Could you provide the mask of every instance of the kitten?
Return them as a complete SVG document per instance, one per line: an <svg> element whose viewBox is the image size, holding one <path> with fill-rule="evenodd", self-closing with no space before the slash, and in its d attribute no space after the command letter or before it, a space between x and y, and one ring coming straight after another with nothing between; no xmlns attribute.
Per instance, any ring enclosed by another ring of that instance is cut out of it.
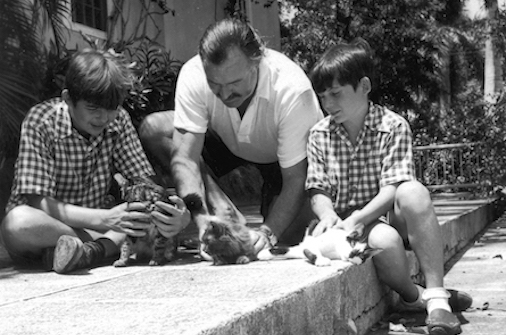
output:
<svg viewBox="0 0 506 335"><path fill-rule="evenodd" d="M348 261L354 264L362 264L366 260L382 251L381 249L374 249L369 247L366 242L359 240L356 234L349 234L341 229L328 229L319 236L312 236L310 232L313 230L318 221L313 221L309 226L302 242L296 246L290 247L275 247L269 250L265 249L259 252L258 257L259 260L268 260L280 258L293 259L302 259L306 258L313 264L317 266L329 266L332 260L339 260Z"/></svg>
<svg viewBox="0 0 506 335"><path fill-rule="evenodd" d="M204 246L204 252L208 253L213 259L213 265L236 264L246 264L256 259L256 255L254 251L254 246L251 239L249 228L241 225L228 224L216 219L214 219L209 222L202 238Z"/></svg>
<svg viewBox="0 0 506 335"><path fill-rule="evenodd" d="M164 237L158 230L155 224L151 224L145 236L139 237L133 237L127 236L120 249L120 257L112 264L116 267L123 267L128 266L131 261L131 256L135 256L136 260L150 259L149 264L151 266L163 265L172 260L176 257L178 243L176 237L168 238ZM116 174L114 177L120 186L123 200L129 203L134 202L149 202L148 211L152 211L155 207L154 202L159 201L170 202L168 198L176 193L172 188L165 189L147 178L137 177L132 180L125 180L120 174Z"/></svg>
<svg viewBox="0 0 506 335"><path fill-rule="evenodd" d="M273 234L265 227L255 228L251 228L239 222L232 222L226 221L216 216L208 215L208 225L202 237L203 251L210 255L213 260L213 265L238 264L246 264L257 259L251 234L254 230L258 230L269 236ZM202 200L198 194L190 194L183 199L187 207L193 215L205 215L203 209Z"/></svg>

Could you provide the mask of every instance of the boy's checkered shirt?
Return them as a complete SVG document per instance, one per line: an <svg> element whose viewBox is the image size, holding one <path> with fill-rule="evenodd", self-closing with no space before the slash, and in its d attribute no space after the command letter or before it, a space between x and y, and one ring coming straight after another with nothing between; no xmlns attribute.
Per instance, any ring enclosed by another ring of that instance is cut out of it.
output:
<svg viewBox="0 0 506 335"><path fill-rule="evenodd" d="M362 208L378 194L380 187L399 182L411 180L416 180L414 169L412 149L412 135L408 122L399 115L381 106L371 104L363 126L359 134L356 147L352 145L343 126L336 123L328 116L317 124L311 129L308 141L308 173L306 183L306 190L319 192L328 195L333 202L336 212L342 213L354 208Z"/></svg>
<svg viewBox="0 0 506 335"><path fill-rule="evenodd" d="M22 125L19 153L11 195L6 211L26 202L24 194L34 194L52 197L64 202L90 208L99 208L103 206L111 185L113 173L117 171L127 178L135 176L152 176L154 171L145 154L127 112L121 108L118 116L100 136L87 140L73 127L66 103L59 98L55 98L36 105L29 111Z"/></svg>

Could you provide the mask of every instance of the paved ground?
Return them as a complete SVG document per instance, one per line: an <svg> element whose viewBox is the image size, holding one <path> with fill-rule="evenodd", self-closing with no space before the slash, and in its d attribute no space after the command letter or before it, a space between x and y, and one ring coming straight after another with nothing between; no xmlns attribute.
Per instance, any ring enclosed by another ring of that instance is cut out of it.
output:
<svg viewBox="0 0 506 335"><path fill-rule="evenodd" d="M341 303L331 299L333 306L324 305L325 298L333 294L337 281L327 281L350 268L344 262L334 261L331 267L317 268L303 261L254 262L248 265L215 267L206 262L199 262L192 251L185 252L172 266L152 267L141 265L118 269L109 266L75 272L71 275L61 275L36 269L15 267L0 246L0 335L31 334L167 334L211 334L215 335L236 334L279 334L270 331L255 332L258 322L273 323L268 328L264 325L258 329L279 329L281 323L283 334L330 334L310 328L296 328L300 325L312 328L312 323L297 322L300 318L315 317L314 324L320 322L315 318L326 313L322 311L307 309L311 307L329 309ZM446 277L447 285L468 291L476 298L472 309L462 314L464 334L503 335L506 324L506 286L503 273L506 267L502 257L506 257L506 219L501 219L490 226L486 234L455 263ZM438 215L443 221L471 209L476 204L461 202L454 205L441 207ZM423 324L423 316L393 315L396 324L402 316L407 326ZM368 335L407 333L387 329L390 323L377 324L377 330ZM424 333L424 327L410 327L414 333ZM249 221L258 223L258 215L249 216ZM353 269L366 272L367 266ZM326 281L333 285L320 284Z"/></svg>
<svg viewBox="0 0 506 335"><path fill-rule="evenodd" d="M454 258L449 267L451 267L445 277L446 287L457 288L471 294L474 300L472 307L466 311L457 314L462 324L462 334L477 335L501 335L506 334L506 214L489 226L479 239ZM387 315L385 319L375 325L367 335L420 334L427 334L427 329L423 326L426 315L419 314L397 313L392 313Z"/></svg>

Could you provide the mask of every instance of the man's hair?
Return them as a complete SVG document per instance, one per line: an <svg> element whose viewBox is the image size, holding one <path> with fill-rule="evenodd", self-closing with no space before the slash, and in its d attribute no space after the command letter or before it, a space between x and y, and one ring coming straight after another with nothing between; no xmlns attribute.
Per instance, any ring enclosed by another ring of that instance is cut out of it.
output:
<svg viewBox="0 0 506 335"><path fill-rule="evenodd" d="M122 104L127 94L128 89L132 87L133 79L132 73L127 67L123 59L111 52L88 49L75 53L71 58L68 65L65 81L65 86L68 90L69 96L71 100L74 104L81 100L88 102L109 110L115 110Z"/></svg>
<svg viewBox="0 0 506 335"><path fill-rule="evenodd" d="M368 77L372 83L374 80L374 64L371 49L368 43L363 38L358 38L348 44L340 44L333 46L325 52L322 56L316 63L310 73L310 78L313 84L314 89L317 93L321 93L332 86L334 80L337 80L341 86L349 84L355 89L363 77Z"/></svg>
<svg viewBox="0 0 506 335"><path fill-rule="evenodd" d="M252 62L258 62L264 54L264 43L260 37L250 25L236 19L224 19L209 26L204 33L200 41L199 50L199 54L205 66L209 64L215 65L219 65L227 59L228 51L231 47L238 47Z"/></svg>

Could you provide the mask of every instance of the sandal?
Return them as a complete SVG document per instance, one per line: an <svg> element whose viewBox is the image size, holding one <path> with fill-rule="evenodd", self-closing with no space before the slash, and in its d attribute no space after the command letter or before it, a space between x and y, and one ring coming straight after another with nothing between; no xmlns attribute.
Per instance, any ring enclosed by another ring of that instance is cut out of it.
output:
<svg viewBox="0 0 506 335"><path fill-rule="evenodd" d="M450 293L449 304L452 309L453 312L459 312L467 310L472 304L473 300L471 296L465 292L449 289L448 292Z"/></svg>
<svg viewBox="0 0 506 335"><path fill-rule="evenodd" d="M444 309L436 309L431 312L426 321L429 332L430 335L456 335L462 332L459 321L456 316L452 313Z"/></svg>

